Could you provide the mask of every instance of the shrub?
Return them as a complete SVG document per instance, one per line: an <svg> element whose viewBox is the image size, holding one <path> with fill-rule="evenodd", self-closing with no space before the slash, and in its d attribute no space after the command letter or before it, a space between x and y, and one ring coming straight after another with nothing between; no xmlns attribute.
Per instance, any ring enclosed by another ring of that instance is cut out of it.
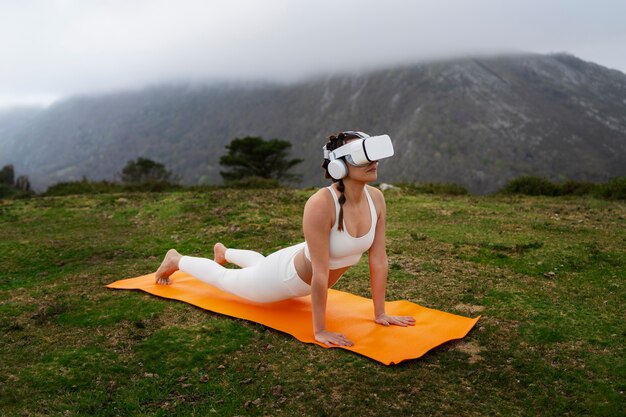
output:
<svg viewBox="0 0 626 417"><path fill-rule="evenodd" d="M626 177L617 177L611 179L606 183L597 185L596 192L595 190L594 196L607 199L619 199L623 200L626 199Z"/></svg>
<svg viewBox="0 0 626 417"><path fill-rule="evenodd" d="M12 197L16 192L16 191L13 187L3 183L0 183L0 199L3 199Z"/></svg>
<svg viewBox="0 0 626 417"><path fill-rule="evenodd" d="M34 192L30 191L19 190L14 187L10 187L4 184L0 184L0 199L26 199L30 198L34 196Z"/></svg>
<svg viewBox="0 0 626 417"><path fill-rule="evenodd" d="M468 193L467 189L460 185L452 183L436 183L428 182L419 184L411 183L401 183L396 185L413 194L428 194L451 195L467 195Z"/></svg>
<svg viewBox="0 0 626 417"><path fill-rule="evenodd" d="M42 194L45 196L59 196L79 194L97 194L121 192L123 188L121 184L105 181L90 181L83 179L84 180L57 183L47 188L47 190Z"/></svg>
<svg viewBox="0 0 626 417"><path fill-rule="evenodd" d="M559 195L584 195L593 194L598 186L598 185L593 183L587 182L581 182L570 180L556 186L559 188Z"/></svg>
<svg viewBox="0 0 626 417"><path fill-rule="evenodd" d="M145 181L141 183L131 184L126 184L122 186L124 191L137 192L163 192L179 190L185 187L181 185L172 183L168 181Z"/></svg>
<svg viewBox="0 0 626 417"><path fill-rule="evenodd" d="M0 199L26 199L32 197L34 194L32 190L22 190L15 187L0 183Z"/></svg>
<svg viewBox="0 0 626 417"><path fill-rule="evenodd" d="M499 192L505 194L510 194L539 195L552 196L559 195L559 190L557 186L546 179L541 177L531 176L523 176L508 182Z"/></svg>
<svg viewBox="0 0 626 417"><path fill-rule="evenodd" d="M272 189L281 187L279 180L275 179L265 178L254 176L238 179L225 182L224 187L228 188L251 189Z"/></svg>
<svg viewBox="0 0 626 417"><path fill-rule="evenodd" d="M49 187L43 195L46 196L58 196L82 194L98 194L128 192L161 192L181 189L182 186L164 181L146 181L142 183L132 184L123 184L106 181L89 181L85 179L80 181L66 182L58 183Z"/></svg>
<svg viewBox="0 0 626 417"><path fill-rule="evenodd" d="M513 180L506 184L499 192L506 194L540 195L551 196L578 195L593 195L594 197L608 199L626 199L626 177L617 177L610 180L606 183L597 184L588 182L582 182L570 180L561 184L554 184L542 177L524 176Z"/></svg>

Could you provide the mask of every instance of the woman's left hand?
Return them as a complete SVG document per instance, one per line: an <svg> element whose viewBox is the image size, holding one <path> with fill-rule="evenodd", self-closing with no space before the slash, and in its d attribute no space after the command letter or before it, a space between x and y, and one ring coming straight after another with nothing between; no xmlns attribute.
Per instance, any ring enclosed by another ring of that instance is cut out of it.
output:
<svg viewBox="0 0 626 417"><path fill-rule="evenodd" d="M381 314L375 318L375 322L382 325L386 326L395 325L403 327L411 326L415 325L415 321L414 317L410 316L394 316L385 314Z"/></svg>

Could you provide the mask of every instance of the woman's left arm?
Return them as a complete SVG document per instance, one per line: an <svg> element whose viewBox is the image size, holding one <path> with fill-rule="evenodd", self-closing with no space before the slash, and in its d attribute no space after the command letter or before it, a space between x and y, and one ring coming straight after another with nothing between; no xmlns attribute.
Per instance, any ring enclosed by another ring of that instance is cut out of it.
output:
<svg viewBox="0 0 626 417"><path fill-rule="evenodd" d="M385 297L388 272L388 260L386 250L386 205L383 193L376 188L370 186L371 195L377 210L377 222L374 241L368 252L370 276L370 282L374 307L375 322L387 326L391 325L408 326L415 324L415 319L410 316L395 316L387 315L385 311Z"/></svg>

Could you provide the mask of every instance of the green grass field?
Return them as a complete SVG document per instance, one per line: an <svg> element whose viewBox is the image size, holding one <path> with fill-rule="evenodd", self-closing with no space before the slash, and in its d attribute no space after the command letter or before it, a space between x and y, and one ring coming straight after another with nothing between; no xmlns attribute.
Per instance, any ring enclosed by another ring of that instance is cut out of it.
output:
<svg viewBox="0 0 626 417"><path fill-rule="evenodd" d="M482 318L465 339L440 346L419 359L388 367L350 352L300 343L291 337L256 324L218 315L178 302L161 299L139 292L108 290L104 286L112 281L153 272L167 249L174 246L187 255L212 256L213 242L268 252L301 241L301 211L312 190L238 190L216 189L203 192L135 193L53 197L0 201L0 415L5 416L339 416L624 416L626 400L626 311L626 203L590 198L431 196L387 192L390 272L387 300L407 299L430 308ZM365 258L341 279L336 288L369 297L367 262Z"/></svg>

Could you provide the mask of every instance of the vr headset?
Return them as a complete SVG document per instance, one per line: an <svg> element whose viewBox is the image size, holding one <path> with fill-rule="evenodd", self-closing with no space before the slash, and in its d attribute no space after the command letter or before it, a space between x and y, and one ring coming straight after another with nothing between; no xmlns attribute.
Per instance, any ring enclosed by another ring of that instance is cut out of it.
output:
<svg viewBox="0 0 626 417"><path fill-rule="evenodd" d="M328 167L328 171L332 178L338 180L343 178L347 175L348 171L347 165L342 158L349 164L357 167L366 165L375 161L393 156L394 152L393 146L389 135L370 136L362 132L354 131L349 131L344 133L359 136L360 139L353 139L348 143L336 149L329 151L326 146L323 147L324 155L324 159L330 160Z"/></svg>

